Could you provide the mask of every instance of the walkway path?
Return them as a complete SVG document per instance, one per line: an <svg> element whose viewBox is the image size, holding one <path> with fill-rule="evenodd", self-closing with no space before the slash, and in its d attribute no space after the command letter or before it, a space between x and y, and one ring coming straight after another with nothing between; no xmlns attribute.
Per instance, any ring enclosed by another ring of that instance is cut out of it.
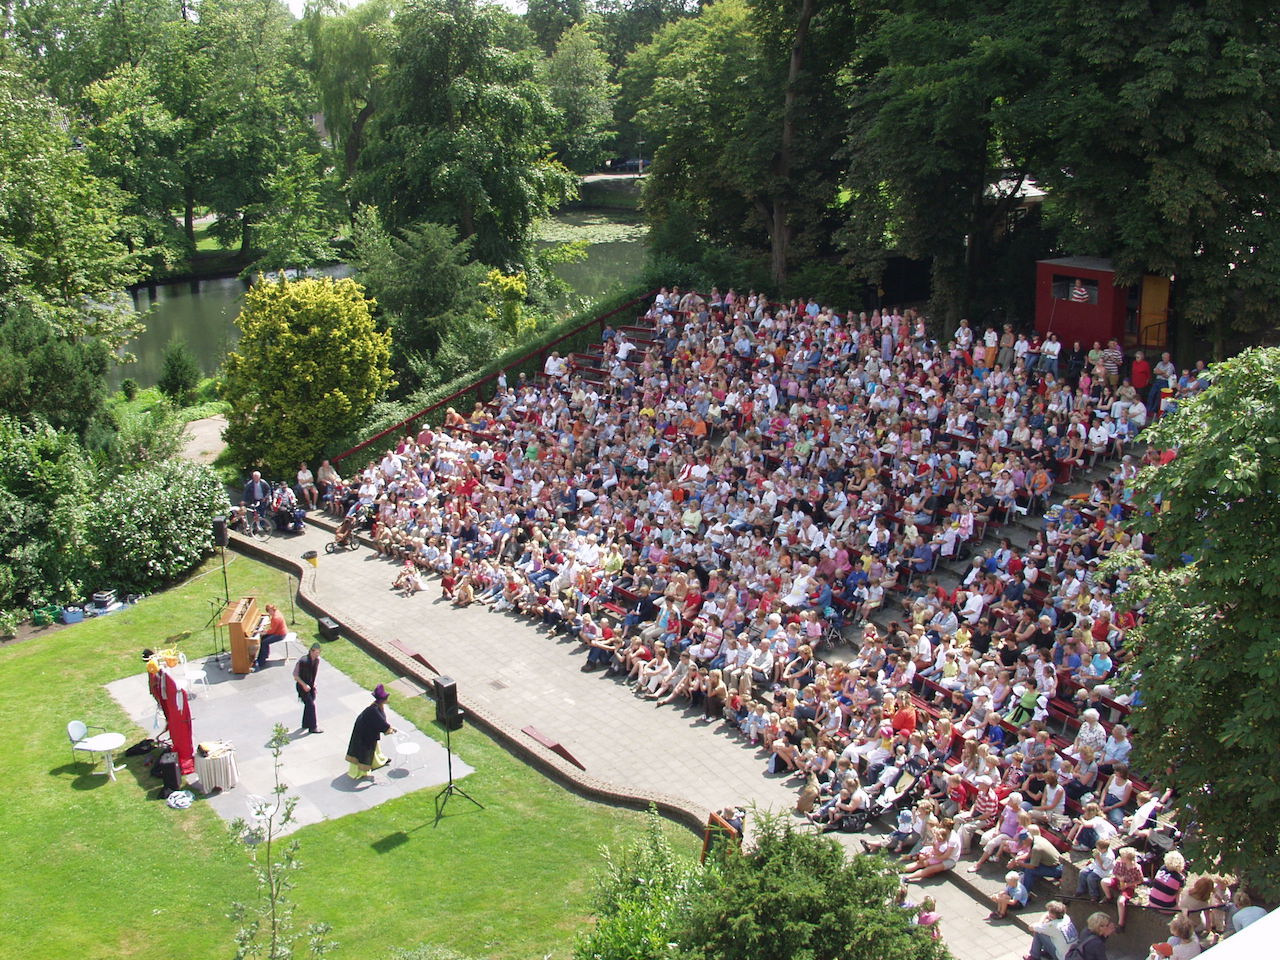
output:
<svg viewBox="0 0 1280 960"><path fill-rule="evenodd" d="M214 416L192 421L187 424L184 433L184 445L181 455L186 459L205 464L212 464L222 452L226 445L223 439L223 433L227 426L227 418L223 415L219 414Z"/></svg>
<svg viewBox="0 0 1280 960"><path fill-rule="evenodd" d="M461 700L499 722L511 734L561 770L568 765L518 731L528 726L562 745L584 766L588 776L626 794L665 794L701 815L733 803L749 803L779 812L789 811L796 800L796 783L765 774L765 756L734 735L674 707L656 708L651 701L638 699L621 682L578 670L586 658L575 642L559 638L514 617L478 605L459 610L440 598L435 581L428 590L407 599L389 589L397 569L367 548L351 553L324 554L324 547L333 537L310 523L302 535L274 538L261 548L296 565L305 551L316 550L320 555L317 569L305 568L302 596L379 648L401 658L406 650L420 654L435 670L456 680ZM959 960L1012 960L1024 956L1030 939L1021 922L992 925L983 920L990 905L975 895L975 889L945 879L916 888L938 899L946 942ZM999 886L985 877L979 889ZM846 845L854 846L854 838L837 834Z"/></svg>

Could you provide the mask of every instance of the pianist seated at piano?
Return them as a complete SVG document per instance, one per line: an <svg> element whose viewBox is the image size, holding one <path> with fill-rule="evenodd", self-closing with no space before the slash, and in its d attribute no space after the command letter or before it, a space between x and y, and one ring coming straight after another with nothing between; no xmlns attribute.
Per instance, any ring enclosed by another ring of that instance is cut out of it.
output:
<svg viewBox="0 0 1280 960"><path fill-rule="evenodd" d="M272 643L283 640L288 631L285 620L277 605L268 603L265 608L269 620L260 638L260 644L257 656L255 668L260 670L265 667L270 647Z"/></svg>

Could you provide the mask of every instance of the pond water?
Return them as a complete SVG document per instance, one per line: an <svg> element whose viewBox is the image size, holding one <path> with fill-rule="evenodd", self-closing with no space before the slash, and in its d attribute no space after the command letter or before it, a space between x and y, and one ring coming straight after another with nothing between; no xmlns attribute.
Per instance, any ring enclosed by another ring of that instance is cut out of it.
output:
<svg viewBox="0 0 1280 960"><path fill-rule="evenodd" d="M556 266L556 274L573 288L575 298L582 300L598 300L636 281L643 270L646 252L645 242L647 230L639 213L613 210L578 210L564 212L540 225L537 234L539 244L553 244L581 241L588 242L587 259L574 263L566 263Z"/></svg>
<svg viewBox="0 0 1280 960"><path fill-rule="evenodd" d="M160 374L164 350L175 335L186 340L206 374L216 369L239 335L234 322L241 309L247 285L237 277L138 288L133 294L135 305L143 315L144 331L126 347L137 358L129 363L113 365L108 378L113 389L129 376L145 387L154 385ZM632 211L568 211L540 225L537 242L545 244L584 240L589 244L586 260L557 266L556 271L573 289L574 299L597 300L621 286L634 282L643 267L645 230L638 214ZM347 276L352 271L344 264L315 271L328 276Z"/></svg>

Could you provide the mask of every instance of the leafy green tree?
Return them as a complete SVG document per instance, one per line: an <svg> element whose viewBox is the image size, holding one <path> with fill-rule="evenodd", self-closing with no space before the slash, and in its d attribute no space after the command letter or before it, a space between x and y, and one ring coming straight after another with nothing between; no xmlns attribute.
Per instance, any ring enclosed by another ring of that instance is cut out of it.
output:
<svg viewBox="0 0 1280 960"><path fill-rule="evenodd" d="M67 599L82 592L86 547L84 510L94 497L97 483L91 459L70 431L57 431L44 421L23 422L8 416L0 416L0 610L12 610Z"/></svg>
<svg viewBox="0 0 1280 960"><path fill-rule="evenodd" d="M798 5L780 0L726 0L703 9L699 16L670 24L629 59L622 85L640 93L638 120L656 147L644 203L660 234L668 223L685 236L766 254L774 283L783 284L794 259L828 253L835 224L831 211L840 185L831 158L841 144L846 108L833 83L846 54L850 10L846 4L809 0Z"/></svg>
<svg viewBox="0 0 1280 960"><path fill-rule="evenodd" d="M570 28L583 22L587 13L587 5L585 0L528 0L525 19L538 44L547 55L551 55L565 34Z"/></svg>
<svg viewBox="0 0 1280 960"><path fill-rule="evenodd" d="M779 818L761 817L749 849L727 848L717 871L708 874L684 917L677 940L687 956L715 960L751 957L760 960L792 960L797 957L834 960L943 960L949 954L927 929L914 924L914 916L893 905L900 878L896 870L882 858L863 856L847 857L844 849L833 838L798 829Z"/></svg>
<svg viewBox="0 0 1280 960"><path fill-rule="evenodd" d="M1280 176L1280 88L1272 81L1280 70L1280 20L1266 0L1236 0L1208 5L1192 0L1163 0L1149 4L1089 1L1054 7L1053 34L1062 46L1054 74L1036 105L1036 115L1050 121L1051 138L1038 173L1064 216L1064 244L1075 252L1112 257L1123 281L1135 281L1146 271L1176 278L1179 313L1196 325L1213 326L1216 353L1221 358L1224 333L1233 325L1243 328L1276 323L1274 291L1280 283L1280 227L1269 213Z"/></svg>
<svg viewBox="0 0 1280 960"><path fill-rule="evenodd" d="M861 25L864 39L854 46L841 80L852 107L848 123L845 223L841 235L856 270L876 277L889 251L932 263L933 313L946 318L947 328L967 312L978 278L991 270L992 242L1019 201L1018 191L1036 169L1032 146L1038 138L1026 97L1046 79L1057 41L1029 3L1012 15L1006 3L979 3L966 6L963 16L952 16L955 6L946 0L911 0L867 14Z"/></svg>
<svg viewBox="0 0 1280 960"><path fill-rule="evenodd" d="M609 81L610 67L591 29L583 25L569 27L560 39L548 64L547 75L550 99L560 113L558 128L552 142L553 150L571 170L588 172L604 159L606 142L614 135L610 129L617 86Z"/></svg>
<svg viewBox="0 0 1280 960"><path fill-rule="evenodd" d="M353 260L359 280L365 284L392 332L393 358L398 380L406 390L414 389L433 377L424 374L451 328L480 316L479 285L485 278L485 268L470 259L471 240L458 240L455 228L427 222L402 229L396 237L385 229L375 208L364 206L358 210L353 235Z"/></svg>
<svg viewBox="0 0 1280 960"><path fill-rule="evenodd" d="M152 56L168 24L179 22L194 9L180 0L130 0L126 3L109 3L102 0L25 0L5 5L5 38L24 55L37 77L60 103L70 108L81 105L87 87L107 77L123 66L138 67Z"/></svg>
<svg viewBox="0 0 1280 960"><path fill-rule="evenodd" d="M199 45L198 64L209 73L193 109L193 120L202 125L208 135L191 146L189 161L200 168L204 178L197 193L218 217L210 231L227 247L238 246L241 257L247 259L254 241L253 230L279 197L279 182L273 197L273 178L306 170L295 158L299 150L319 155L319 147L310 120L312 90L302 63L301 36L294 28L294 20L282 0L202 0L195 38Z"/></svg>
<svg viewBox="0 0 1280 960"><path fill-rule="evenodd" d="M696 12L704 4L690 0L596 0L591 19L603 40L603 46L615 71L621 70L631 52L641 46L650 42L663 27Z"/></svg>
<svg viewBox="0 0 1280 960"><path fill-rule="evenodd" d="M0 296L27 303L66 337L98 337L113 348L127 340L137 330L136 313L123 290L141 277L138 260L123 241L125 198L115 186L91 174L85 153L71 140L67 115L22 76L0 66L0 202Z"/></svg>
<svg viewBox="0 0 1280 960"><path fill-rule="evenodd" d="M576 182L563 165L549 157L548 140L556 115L534 75L534 57L499 47L501 18L493 7L477 6L474 0L419 0L395 17L396 40L390 58L384 101L378 108L355 182L355 197L377 206L391 228L427 221L454 225L463 239L474 238L474 253L479 260L502 268L522 264L534 222L574 192Z"/></svg>
<svg viewBox="0 0 1280 960"><path fill-rule="evenodd" d="M224 395L231 405L225 437L232 450L246 463L259 464L274 472L285 472L297 461L314 457L331 438L351 428L393 382L389 365L391 334L378 330L362 287L351 279L311 278L290 281L259 281L250 290L238 321L242 334L237 349L226 358Z"/></svg>
<svg viewBox="0 0 1280 960"><path fill-rule="evenodd" d="M303 148L283 157L278 168L266 181L267 199L253 209L252 214L257 226L256 241L260 256L244 275L252 275L252 271L281 272L291 268L299 270L336 259L336 252L332 240L334 234L336 205L330 181L321 168L321 158Z"/></svg>
<svg viewBox="0 0 1280 960"><path fill-rule="evenodd" d="M107 393L106 380L109 352L104 343L95 339L72 340L58 334L49 321L36 315L29 305L0 304L0 410L30 423L40 418L54 427L83 438L90 425L99 419Z"/></svg>
<svg viewBox="0 0 1280 960"><path fill-rule="evenodd" d="M190 405L195 388L198 386L202 373L199 363L188 343L183 339L175 337L166 347L162 360L162 367L157 386L162 393L180 406Z"/></svg>
<svg viewBox="0 0 1280 960"><path fill-rule="evenodd" d="M125 244L140 243L147 248L155 265L166 265L176 260L184 248L172 213L182 202L180 169L175 157L185 125L160 102L157 80L148 67L125 64L107 77L86 87L87 117L78 127L93 174L117 184L126 199L123 212L129 218Z"/></svg>
<svg viewBox="0 0 1280 960"><path fill-rule="evenodd" d="M1143 433L1153 448L1176 450L1176 458L1140 473L1136 503L1158 498L1160 509L1145 510L1134 522L1151 536L1156 559L1149 561L1133 552L1114 562L1113 570L1131 567L1130 588L1116 596L1145 612L1142 623L1127 634L1126 647L1134 652L1129 675L1137 681L1143 705L1131 715L1138 763L1175 791L1199 827L1188 838L1189 853L1207 869L1236 873L1271 897L1280 894L1280 737L1280 646L1280 565L1275 548L1280 531L1280 348L1254 349L1212 367L1212 386Z"/></svg>

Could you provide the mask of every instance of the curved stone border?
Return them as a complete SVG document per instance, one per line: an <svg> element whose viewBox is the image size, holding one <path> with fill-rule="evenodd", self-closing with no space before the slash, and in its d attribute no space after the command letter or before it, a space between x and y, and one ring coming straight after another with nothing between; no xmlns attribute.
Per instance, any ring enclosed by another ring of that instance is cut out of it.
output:
<svg viewBox="0 0 1280 960"><path fill-rule="evenodd" d="M586 798L611 805L643 810L652 805L663 815L701 835L711 811L690 801L668 794L642 790L623 790L613 783L589 775L549 750L543 749L512 724L476 705L463 693L458 700L472 722L501 743L512 753L564 787ZM305 568L301 562L283 556L235 532L229 532L229 546L237 552L298 577L297 603L312 615L332 617L358 646L392 671L408 677L430 690L436 675L389 643L381 641L359 622L341 618L326 609L306 587ZM325 523L315 523L319 527L330 529Z"/></svg>

